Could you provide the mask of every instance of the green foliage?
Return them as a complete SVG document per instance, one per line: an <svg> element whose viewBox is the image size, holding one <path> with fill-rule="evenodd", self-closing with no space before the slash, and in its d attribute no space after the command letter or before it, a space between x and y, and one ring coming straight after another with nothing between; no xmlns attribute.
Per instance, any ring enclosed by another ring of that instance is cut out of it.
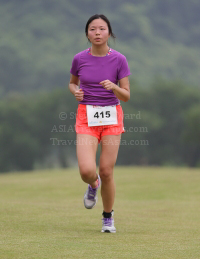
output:
<svg viewBox="0 0 200 259"><path fill-rule="evenodd" d="M186 122L184 130L182 134L184 143L186 143L187 147L187 152L186 156L188 161L188 164L193 167L199 164L200 164L200 144L199 146L200 140L200 107L199 102L198 104L194 104L191 108L188 109L185 115L185 122Z"/></svg>
<svg viewBox="0 0 200 259"><path fill-rule="evenodd" d="M75 115L76 110L75 101L72 103L71 95L65 90L54 90L56 91L45 93L35 94L35 96L23 96L18 94L10 95L3 101L0 102L0 118L1 122L0 127L0 171L25 170L33 169L35 164L39 165L40 167L45 164L46 159L51 160L52 155L53 157L52 161L49 161L46 166L50 167L54 166L55 163L62 167L68 166L70 162L66 157L68 153L70 158L74 155L71 147L72 143L68 140L74 139L75 135L74 131ZM60 113L66 114L67 118L63 120L60 119ZM63 141L67 141L68 146Z"/></svg>
<svg viewBox="0 0 200 259"><path fill-rule="evenodd" d="M33 169L33 164L37 156L37 152L39 147L39 141L33 137L32 133L32 129L29 118L30 114L30 108L27 101L23 98L19 96L13 96L6 99L4 102L0 103L0 122L1 120L0 129L0 171L23 170L28 170Z"/></svg>
<svg viewBox="0 0 200 259"><path fill-rule="evenodd" d="M199 116L200 93L198 88L193 87L186 85L179 81L169 81L157 78L148 89L142 88L135 82L131 82L131 98L129 102L125 103L121 102L124 112L124 121L126 133L122 135L122 139L117 164L120 165L130 165L134 164L141 165L145 164L154 165L181 165L198 166L200 161ZM76 164L76 136L74 128L77 104L76 100L71 94L68 89L58 89L50 92L37 93L33 96L24 96L17 94L10 95L0 102L0 171L23 170L32 169L36 167L53 167L56 165L62 167Z"/></svg>
<svg viewBox="0 0 200 259"><path fill-rule="evenodd" d="M199 16L200 8L200 3L194 0L188 1L168 0L161 1L157 0L129 1L112 1L101 0L101 2L89 0L80 1L80 0L68 1L61 0L55 1L51 0L19 1L10 0L6 1L0 0L0 32L1 36L0 51L0 92L3 97L10 91L31 92L37 90L52 90L59 86L64 88L69 78L69 72L73 55L89 46L84 31L85 24L89 17L95 13L104 13L110 20L117 38L115 43L110 42L111 46L126 55L134 78L143 86L148 86L156 74L168 79L181 79L194 85L199 85L200 77L199 73L200 69L199 38L200 20Z"/></svg>
<svg viewBox="0 0 200 259"><path fill-rule="evenodd" d="M188 142L192 142L198 144L196 143L200 143L200 105L198 104L196 104L189 109L186 114L186 123L185 134L185 138Z"/></svg>

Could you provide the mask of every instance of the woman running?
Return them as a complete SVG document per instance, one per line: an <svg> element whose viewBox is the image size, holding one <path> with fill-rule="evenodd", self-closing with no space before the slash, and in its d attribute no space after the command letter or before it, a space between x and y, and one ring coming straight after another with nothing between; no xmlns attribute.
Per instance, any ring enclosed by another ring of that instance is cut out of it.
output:
<svg viewBox="0 0 200 259"><path fill-rule="evenodd" d="M89 18L86 24L85 30L86 36L91 44L91 47L75 55L72 62L71 73L69 88L71 92L75 97L78 102L78 106L75 127L77 135L77 156L80 173L82 180L89 185L84 196L84 206L88 209L92 209L95 205L97 201L97 191L101 185L101 194L103 206L102 232L116 233L113 216L114 214L113 208L115 195L115 186L113 174L114 166L116 162L121 138L121 133L124 133L123 116L123 112L120 104L120 100L126 102L130 99L130 88L128 76L130 75L130 70L125 56L108 46L108 39L111 37L115 38L109 20L103 15L96 14ZM99 165L99 176L96 172L96 154L99 142L101 145L101 149Z"/></svg>

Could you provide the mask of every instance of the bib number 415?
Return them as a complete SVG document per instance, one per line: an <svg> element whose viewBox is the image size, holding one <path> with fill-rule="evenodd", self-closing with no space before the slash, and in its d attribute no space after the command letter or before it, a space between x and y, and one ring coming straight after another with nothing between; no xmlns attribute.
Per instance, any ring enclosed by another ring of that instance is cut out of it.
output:
<svg viewBox="0 0 200 259"><path fill-rule="evenodd" d="M87 110L88 126L97 126L108 125L112 125L117 124L117 113L116 106L99 106L87 105Z"/></svg>
<svg viewBox="0 0 200 259"><path fill-rule="evenodd" d="M97 112L94 114L94 118L98 118L96 119L101 118L103 119L104 117L109 118L111 116L110 111L104 111L106 112L103 111L101 112Z"/></svg>

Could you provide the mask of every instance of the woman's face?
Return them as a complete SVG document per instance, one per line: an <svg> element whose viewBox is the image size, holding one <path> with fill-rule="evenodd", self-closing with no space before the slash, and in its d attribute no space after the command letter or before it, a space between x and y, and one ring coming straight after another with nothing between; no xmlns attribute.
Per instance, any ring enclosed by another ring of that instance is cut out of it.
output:
<svg viewBox="0 0 200 259"><path fill-rule="evenodd" d="M108 26L106 22L103 19L99 18L100 19L96 19L91 22L88 27L88 38L92 44L97 45L102 45L106 43L107 43L108 39L110 36Z"/></svg>

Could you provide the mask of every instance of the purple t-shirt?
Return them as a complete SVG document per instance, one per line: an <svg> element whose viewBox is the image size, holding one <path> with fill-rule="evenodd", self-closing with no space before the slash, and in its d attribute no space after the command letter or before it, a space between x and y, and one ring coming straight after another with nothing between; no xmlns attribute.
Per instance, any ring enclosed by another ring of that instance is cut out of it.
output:
<svg viewBox="0 0 200 259"><path fill-rule="evenodd" d="M90 55L89 48L75 55L72 62L72 66L69 72L75 76L79 77L80 82L80 86L84 93L84 99L78 103L83 104L98 105L100 106L115 105L119 104L119 99L115 95L112 90L107 90L102 87L99 83L104 80L109 80L117 85L119 80L131 74L126 57L120 53L112 49L110 51L107 55L102 57L94 56Z"/></svg>

